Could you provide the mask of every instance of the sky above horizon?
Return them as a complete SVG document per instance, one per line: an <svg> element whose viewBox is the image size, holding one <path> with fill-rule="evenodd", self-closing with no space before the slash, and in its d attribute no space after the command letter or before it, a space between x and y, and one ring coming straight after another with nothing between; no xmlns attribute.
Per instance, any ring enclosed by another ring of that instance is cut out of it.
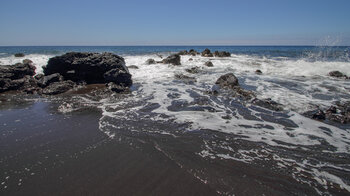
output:
<svg viewBox="0 0 350 196"><path fill-rule="evenodd" d="M243 1L235 0L186 0L171 1L149 0L130 0L126 1L112 0L62 0L58 1L30 0L0 0L0 45L4 46L51 45L333 45L350 45L350 0L247 0Z"/></svg>

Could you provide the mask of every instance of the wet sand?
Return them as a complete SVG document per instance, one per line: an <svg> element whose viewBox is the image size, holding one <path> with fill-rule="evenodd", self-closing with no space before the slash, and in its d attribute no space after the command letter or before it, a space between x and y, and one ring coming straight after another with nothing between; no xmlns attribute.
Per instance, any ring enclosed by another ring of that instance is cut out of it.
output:
<svg viewBox="0 0 350 196"><path fill-rule="evenodd" d="M160 152L152 147L146 145L142 148L137 148L130 143L129 144L110 139L98 129L99 112L95 111L76 113L72 115L63 115L54 112L55 106L48 103L37 102L32 104L25 104L16 109L4 109L0 111L1 144L0 157L0 183L4 182L0 188L0 195L216 195L215 190L189 174L186 170L181 168Z"/></svg>

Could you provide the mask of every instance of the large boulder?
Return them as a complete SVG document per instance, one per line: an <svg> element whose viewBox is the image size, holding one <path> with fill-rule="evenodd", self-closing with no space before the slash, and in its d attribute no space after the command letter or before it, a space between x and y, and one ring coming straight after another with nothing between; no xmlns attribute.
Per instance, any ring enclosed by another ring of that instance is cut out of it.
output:
<svg viewBox="0 0 350 196"><path fill-rule="evenodd" d="M65 80L70 80L74 82L84 82L88 84L100 83L117 82L121 80L118 77L118 73L122 74L121 78L127 78L127 82L123 80L124 84L131 85L132 83L130 74L125 64L124 58L114 54L110 53L89 53L71 52L65 54L61 56L54 57L49 60L47 66L43 68L45 76L53 74L58 73L63 76ZM129 75L129 77L125 77L125 75ZM116 77L114 79L111 77Z"/></svg>
<svg viewBox="0 0 350 196"><path fill-rule="evenodd" d="M175 54L173 55L172 55L163 60L162 59L162 63L167 64L177 65L181 65L181 59L180 55L176 54Z"/></svg>

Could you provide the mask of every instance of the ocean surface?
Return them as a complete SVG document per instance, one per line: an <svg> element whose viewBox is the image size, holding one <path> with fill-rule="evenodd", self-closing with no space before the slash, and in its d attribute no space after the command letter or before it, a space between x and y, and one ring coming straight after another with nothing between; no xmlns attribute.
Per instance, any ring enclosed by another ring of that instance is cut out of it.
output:
<svg viewBox="0 0 350 196"><path fill-rule="evenodd" d="M43 46L41 47L0 47L0 65L14 64L26 59L32 60L37 68L37 73L41 73L49 58L72 51L83 52L111 52L124 57L127 66L135 65L140 69L128 69L132 75L133 83L131 94L107 97L100 99L87 95L76 95L73 102L67 100L58 103L57 111L68 116L86 106L94 107L102 112L98 120L99 131L115 142L122 142L132 138L138 138L138 142L149 144L202 182L214 188L218 194L229 195L235 194L240 195L245 192L237 192L235 173L228 173L228 163L239 163L240 172L246 170L252 171L259 170L256 175L242 174L242 181L248 176L248 180L259 182L261 186L273 186L270 184L282 184L279 190L292 191L292 195L333 195L350 194L350 125L326 121L322 122L305 117L304 113L318 108L326 109L338 102L350 101L350 80L339 79L328 76L329 71L340 71L350 76L350 47L279 46L139 46L101 47L89 46L83 47ZM243 88L254 92L261 99L269 98L283 105L283 111L274 111L254 105L238 98L208 94L219 77L230 72L235 74ZM232 57L220 57L181 56L181 67L162 64L146 65L146 60L152 58L159 62L162 58L180 51L194 49L200 52L208 47L212 52L216 50L230 52ZM182 74L196 78L188 82L176 79L176 74ZM184 69L199 66L201 71L196 74L187 73ZM6 179L0 179L0 189L6 187ZM19 52L24 53L25 57L17 58L12 55ZM214 67L207 67L203 64L210 59ZM261 76L254 73L258 69L262 71ZM272 194L287 193L278 190ZM166 143L163 137L172 138ZM1 158L2 163L10 158ZM272 175L266 180L266 173ZM210 164L215 162L215 169ZM219 168L225 162L225 167ZM299 185L305 189L298 189Z"/></svg>

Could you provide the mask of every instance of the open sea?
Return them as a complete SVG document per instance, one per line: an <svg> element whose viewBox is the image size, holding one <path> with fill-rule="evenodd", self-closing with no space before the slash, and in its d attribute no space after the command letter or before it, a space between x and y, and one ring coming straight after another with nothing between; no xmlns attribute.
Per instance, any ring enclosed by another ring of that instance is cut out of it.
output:
<svg viewBox="0 0 350 196"><path fill-rule="evenodd" d="M336 70L350 76L350 47L280 46L79 46L45 46L31 47L0 47L0 66L18 63L25 59L29 59L33 61L38 73L42 73L42 68L50 58L68 52L111 52L124 57L127 66L136 65L139 69L129 69L133 80L130 94L100 98L89 95L73 95L69 100L56 98L29 98L30 103L20 108L0 107L0 193L15 193L27 183L32 186L22 190L33 190L33 186L42 182L43 178L34 179L36 175L45 176L45 172L62 168L73 157L83 156L91 158L91 153L105 143L122 143L134 149L150 149L146 152L160 153L165 159L195 180L207 186L217 194L224 195L350 195L350 125L326 121L313 120L304 116L305 112L318 109L326 109L338 102L344 103L350 100L350 80L329 77L328 72ZM81 122L77 116L85 107L94 108L100 113L92 118L96 120L96 130L103 140L91 141L78 153L68 150L51 154L45 150L55 151L60 144L51 146L44 138L52 133L44 125L50 121L41 121L43 113L49 119L71 119L69 123ZM274 111L260 107L235 97L208 94L219 77L224 74L233 72L237 78L242 88L253 91L259 99L270 99L282 105L283 111ZM145 65L146 60L151 58L157 61L182 50L194 49L200 52L206 49L231 52L231 57L221 57L181 56L181 67L162 64ZM201 69L199 73L191 74L184 70L197 66ZM184 81L176 78L180 73L194 78L189 81ZM31 145L38 141L37 148L32 150L24 143L29 141ZM99 166L90 159L91 171ZM210 59L214 67L208 67L203 64ZM14 53L24 53L25 57L14 57ZM32 134L25 132L26 126L31 127ZM54 160L48 162L46 157L57 156ZM254 72L258 69L263 72L259 75ZM33 153L26 158L21 154ZM48 194L52 193L53 188L46 190ZM104 148L104 152L110 152L110 148ZM105 156L114 157L113 152ZM153 183L161 185L161 180ZM24 134L20 135L19 126ZM58 180L52 183L58 185Z"/></svg>

